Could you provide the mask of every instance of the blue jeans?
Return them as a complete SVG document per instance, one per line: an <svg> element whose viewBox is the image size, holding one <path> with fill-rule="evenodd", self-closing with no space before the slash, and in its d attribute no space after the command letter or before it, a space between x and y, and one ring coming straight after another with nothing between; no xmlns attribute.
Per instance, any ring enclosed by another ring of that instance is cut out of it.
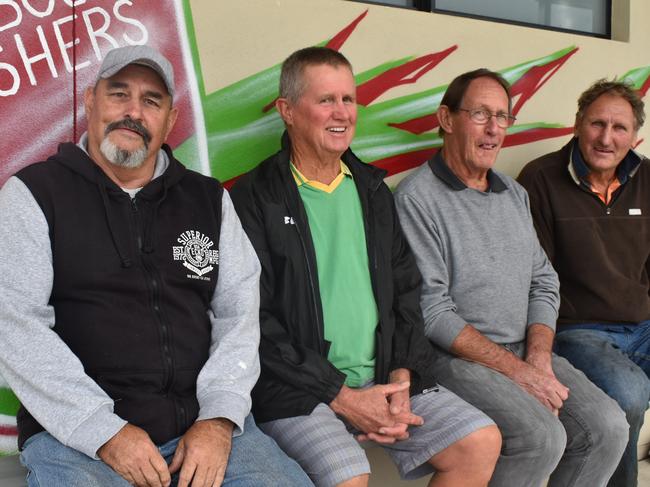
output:
<svg viewBox="0 0 650 487"><path fill-rule="evenodd" d="M27 481L29 487L51 487L55 486L78 487L130 487L130 484L101 460L95 460L76 450L65 446L46 432L42 432L28 439L21 455L21 461L28 470ZM225 487L267 487L288 486L295 487L314 486L296 462L288 458L272 439L262 433L255 424L250 414L244 425L244 434L233 438L230 455L223 485ZM180 438L176 438L160 446L159 451L169 465ZM172 486L176 486L178 481L178 473L172 479Z"/></svg>
<svg viewBox="0 0 650 487"><path fill-rule="evenodd" d="M650 397L650 319L637 325L590 323L558 327L555 346L556 352L586 374L589 379L617 402L625 413L629 426L629 441L622 458L608 485L612 487L636 487L638 473L637 446L639 434Z"/></svg>

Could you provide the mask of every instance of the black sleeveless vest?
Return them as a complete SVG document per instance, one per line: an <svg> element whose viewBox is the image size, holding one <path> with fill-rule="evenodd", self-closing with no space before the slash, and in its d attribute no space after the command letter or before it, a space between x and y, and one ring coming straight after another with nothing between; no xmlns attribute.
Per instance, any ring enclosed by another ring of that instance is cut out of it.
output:
<svg viewBox="0 0 650 487"><path fill-rule="evenodd" d="M199 409L196 393L196 379L209 354L211 331L208 311L217 281L222 189L218 181L188 170L174 159L169 148L163 145L171 163L163 175L149 182L133 199L113 183L83 151L73 144L62 144L57 154L45 162L29 166L17 174L33 194L48 222L53 259L54 279L50 302L55 312L55 331L82 363L86 372L114 401L116 414L130 423L143 428L158 445L183 434L196 419ZM19 445L43 429L24 407L18 412Z"/></svg>

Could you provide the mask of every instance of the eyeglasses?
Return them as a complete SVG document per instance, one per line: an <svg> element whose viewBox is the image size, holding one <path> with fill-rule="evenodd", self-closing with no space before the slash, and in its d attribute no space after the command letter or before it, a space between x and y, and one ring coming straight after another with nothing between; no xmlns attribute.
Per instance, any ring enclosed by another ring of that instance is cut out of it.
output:
<svg viewBox="0 0 650 487"><path fill-rule="evenodd" d="M468 113L471 120L475 123L481 125L487 124L492 117L494 117L498 126L501 128L509 128L515 121L517 117L504 113L498 113L494 114L487 110L483 109L474 109L472 110L459 108L458 111L463 111Z"/></svg>

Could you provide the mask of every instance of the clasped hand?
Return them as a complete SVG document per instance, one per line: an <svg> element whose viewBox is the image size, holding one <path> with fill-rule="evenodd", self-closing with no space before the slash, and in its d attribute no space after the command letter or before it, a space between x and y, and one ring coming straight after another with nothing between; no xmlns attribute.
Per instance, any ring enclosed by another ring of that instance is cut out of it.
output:
<svg viewBox="0 0 650 487"><path fill-rule="evenodd" d="M357 437L359 441L371 440L384 444L391 444L409 437L408 427L412 425L418 426L423 424L423 419L410 411L409 382L400 382L383 385L377 385L357 390L343 386L339 394L330 405L335 412L345 418L348 422L362 433Z"/></svg>

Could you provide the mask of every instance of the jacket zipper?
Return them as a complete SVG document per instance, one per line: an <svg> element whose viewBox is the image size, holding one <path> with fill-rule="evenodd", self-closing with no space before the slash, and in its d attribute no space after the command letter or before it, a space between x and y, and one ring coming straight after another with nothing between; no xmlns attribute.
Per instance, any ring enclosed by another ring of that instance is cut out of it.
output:
<svg viewBox="0 0 650 487"><path fill-rule="evenodd" d="M375 231L371 213L371 201L375 193L379 186L379 184L374 187L369 188L365 211L366 222L367 226L367 237L368 241L366 245L370 247L371 252L370 273L373 290L375 295L375 299L377 299L376 273L378 269L377 262L377 252L374 231Z"/></svg>
<svg viewBox="0 0 650 487"><path fill-rule="evenodd" d="M614 194L609 203L604 203L600 197L588 188L584 187L581 182L579 188L588 194L592 197L596 199L605 210L605 214L609 216L612 212L614 204L618 199L620 195L624 188L624 186L622 186L615 191Z"/></svg>
<svg viewBox="0 0 650 487"><path fill-rule="evenodd" d="M296 230L301 244L306 264L311 293L313 309L318 333L319 333L319 352L323 357L325 345L324 340L324 328L318 308L316 297L316 290L314 282L314 275L310 261L306 243L304 237L298 224L301 220L293 215L289 210L290 218L294 218ZM368 201L365 210L364 209L369 228L368 232L370 241L369 243L372 249L371 258L371 281L376 300L377 300L376 277L377 260L376 255L376 246L374 245L373 226L369 216L370 200L382 182L380 180L376 185L368 190ZM290 210L290 206L287 199L286 193L284 199L285 206Z"/></svg>
<svg viewBox="0 0 650 487"><path fill-rule="evenodd" d="M316 290L314 282L314 276L305 240L300 228L299 222L301 221L298 217L294 217L293 213L290 210L290 206L287 199L287 195L285 193L284 198L285 205L289 211L289 216L294 219L296 231L298 235L306 265L309 282L310 286L313 310L319 338L318 342L319 348L319 353L324 356L325 343L324 342L324 327L321 321L321 317L318 308L316 297Z"/></svg>
<svg viewBox="0 0 650 487"><path fill-rule="evenodd" d="M370 250L369 267L371 283L378 311L379 320L381 321L381 310L379 310L379 299L376 279L378 270L376 241L374 233L375 231L374 221L371 214L371 201L381 182L380 180L377 184L367 190L367 199L364 211L366 221L365 224L367 226L366 245ZM383 357L379 357L382 348L380 343L376 343L375 362L376 362L375 373L375 382L380 383L387 375L387 371L382 369ZM380 322L376 325L380 329Z"/></svg>

